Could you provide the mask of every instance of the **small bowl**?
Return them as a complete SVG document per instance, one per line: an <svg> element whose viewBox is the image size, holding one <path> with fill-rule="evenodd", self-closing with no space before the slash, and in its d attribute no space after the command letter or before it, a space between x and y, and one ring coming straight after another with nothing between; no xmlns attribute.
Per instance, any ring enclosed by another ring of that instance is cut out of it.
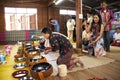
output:
<svg viewBox="0 0 120 80"><path fill-rule="evenodd" d="M28 53L30 54L34 54L38 53L38 50L29 50Z"/></svg>
<svg viewBox="0 0 120 80"><path fill-rule="evenodd" d="M24 77L28 75L28 71L26 70L19 70L14 72L13 71L12 76L15 78L20 78Z"/></svg>
<svg viewBox="0 0 120 80"><path fill-rule="evenodd" d="M44 58L43 56L35 56L31 58L30 57L30 62L35 62Z"/></svg>
<svg viewBox="0 0 120 80"><path fill-rule="evenodd" d="M13 57L18 58L24 57L23 56L23 54L17 54Z"/></svg>
<svg viewBox="0 0 120 80"><path fill-rule="evenodd" d="M25 63L19 63L15 65L14 64L13 68L18 69L22 69L26 67L28 65Z"/></svg>
<svg viewBox="0 0 120 80"><path fill-rule="evenodd" d="M21 57L19 58L15 58L14 61L17 62L22 62L26 60L26 58L25 57Z"/></svg>
<svg viewBox="0 0 120 80"><path fill-rule="evenodd" d="M24 76L26 77L19 78L19 80L35 80L33 77L29 76Z"/></svg>

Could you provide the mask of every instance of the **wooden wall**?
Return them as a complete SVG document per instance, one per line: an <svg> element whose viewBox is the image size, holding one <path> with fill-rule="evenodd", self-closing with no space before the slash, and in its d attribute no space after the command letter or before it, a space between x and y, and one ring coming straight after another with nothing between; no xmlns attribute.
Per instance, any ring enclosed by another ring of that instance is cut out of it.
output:
<svg viewBox="0 0 120 80"><path fill-rule="evenodd" d="M4 6L0 4L0 31L5 31L5 23L4 10Z"/></svg>
<svg viewBox="0 0 120 80"><path fill-rule="evenodd" d="M42 29L41 28L48 25L48 20L51 16L52 17L56 19L59 20L59 14L58 16L59 12L59 9L55 8L50 8L50 11L49 8L48 9L47 4L43 4L42 2L42 4L32 3L25 3L19 4L21 3L17 4L19 3L13 3L15 2L12 3L8 0L7 1L0 3L0 31L5 31L5 18L4 13L5 15L4 11L4 7L16 7L21 8L19 7L26 8L37 8L38 14L37 18L38 16L38 29Z"/></svg>
<svg viewBox="0 0 120 80"><path fill-rule="evenodd" d="M21 8L19 7L26 8L37 8L38 13L37 18L38 16L38 28L39 30L44 27L47 26L48 26L49 23L48 22L49 19L52 18L58 20L58 21L60 25L60 32L66 35L67 34L66 29L66 23L67 19L66 16L60 16L59 13L59 8L51 7L49 7L45 4L41 4L29 3L25 3L19 4L21 3L17 4L19 3L10 2L9 0L4 1L6 2L0 3L1 8L0 9L0 31L5 31L5 18L4 13L5 15L4 11L4 7L16 7Z"/></svg>
<svg viewBox="0 0 120 80"><path fill-rule="evenodd" d="M48 18L52 18L58 20L58 21L60 25L60 33L65 34L63 35L67 35L67 29L66 24L68 17L65 15L61 15L60 16L59 11L61 9L53 7L49 7L48 10L48 15L49 13Z"/></svg>

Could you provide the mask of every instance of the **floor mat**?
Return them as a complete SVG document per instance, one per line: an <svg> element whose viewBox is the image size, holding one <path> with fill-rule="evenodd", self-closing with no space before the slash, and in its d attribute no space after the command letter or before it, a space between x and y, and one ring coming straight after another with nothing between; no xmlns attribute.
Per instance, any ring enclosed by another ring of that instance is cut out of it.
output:
<svg viewBox="0 0 120 80"><path fill-rule="evenodd" d="M68 74L70 72L74 72L80 70L82 70L95 67L103 65L108 64L116 60L105 57L102 57L98 58L90 56L79 56L81 57L77 57L84 63L84 68L83 68L79 66L75 66L72 70L68 71ZM57 54L59 53L52 53L52 52L49 54L43 56L46 57L48 62L51 64L52 64L54 70L53 75L57 75L58 71L57 67L58 65L57 66L56 62L58 55ZM57 56L52 56L55 55Z"/></svg>

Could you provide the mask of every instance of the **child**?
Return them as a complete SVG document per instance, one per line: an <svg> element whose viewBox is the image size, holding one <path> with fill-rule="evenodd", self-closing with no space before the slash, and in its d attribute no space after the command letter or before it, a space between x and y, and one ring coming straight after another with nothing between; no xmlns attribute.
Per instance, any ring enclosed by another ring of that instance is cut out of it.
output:
<svg viewBox="0 0 120 80"><path fill-rule="evenodd" d="M82 34L83 46L85 48L82 48L86 50L88 47L88 43L89 45L90 39L92 34L89 28L87 27L89 27L88 24L85 28L85 29Z"/></svg>

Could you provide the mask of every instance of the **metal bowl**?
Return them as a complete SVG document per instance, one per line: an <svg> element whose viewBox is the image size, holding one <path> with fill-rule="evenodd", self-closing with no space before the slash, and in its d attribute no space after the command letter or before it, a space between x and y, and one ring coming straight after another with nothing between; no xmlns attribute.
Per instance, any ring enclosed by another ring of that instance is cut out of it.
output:
<svg viewBox="0 0 120 80"><path fill-rule="evenodd" d="M13 72L12 75L14 78L21 78L28 75L28 71L26 70L20 70Z"/></svg>
<svg viewBox="0 0 120 80"><path fill-rule="evenodd" d="M35 62L44 58L43 56L35 56L31 58L30 57L30 62Z"/></svg>
<svg viewBox="0 0 120 80"><path fill-rule="evenodd" d="M19 80L35 80L33 77L29 76L24 76L26 77L19 78Z"/></svg>
<svg viewBox="0 0 120 80"><path fill-rule="evenodd" d="M32 49L28 50L28 53L31 54L35 54L39 52L39 50L35 50Z"/></svg>
<svg viewBox="0 0 120 80"><path fill-rule="evenodd" d="M15 58L19 58L23 57L23 54L17 54L13 57Z"/></svg>
<svg viewBox="0 0 120 80"><path fill-rule="evenodd" d="M17 62L22 62L26 60L26 58L25 57L21 57L19 58L15 58L14 61Z"/></svg>
<svg viewBox="0 0 120 80"><path fill-rule="evenodd" d="M44 62L42 63L40 63L33 65L32 69L31 67L32 71L37 72L43 72L47 70L51 67L51 64Z"/></svg>
<svg viewBox="0 0 120 80"><path fill-rule="evenodd" d="M28 65L25 63L19 63L15 65L14 64L13 68L18 69L22 69L26 67Z"/></svg>
<svg viewBox="0 0 120 80"><path fill-rule="evenodd" d="M40 78L44 76L44 79L45 78L49 77L53 72L53 68L52 65L46 62L40 62L42 63L38 63L32 66L30 70L30 72L32 76L33 77L38 80L43 80ZM41 75L42 73L43 75L43 76Z"/></svg>

